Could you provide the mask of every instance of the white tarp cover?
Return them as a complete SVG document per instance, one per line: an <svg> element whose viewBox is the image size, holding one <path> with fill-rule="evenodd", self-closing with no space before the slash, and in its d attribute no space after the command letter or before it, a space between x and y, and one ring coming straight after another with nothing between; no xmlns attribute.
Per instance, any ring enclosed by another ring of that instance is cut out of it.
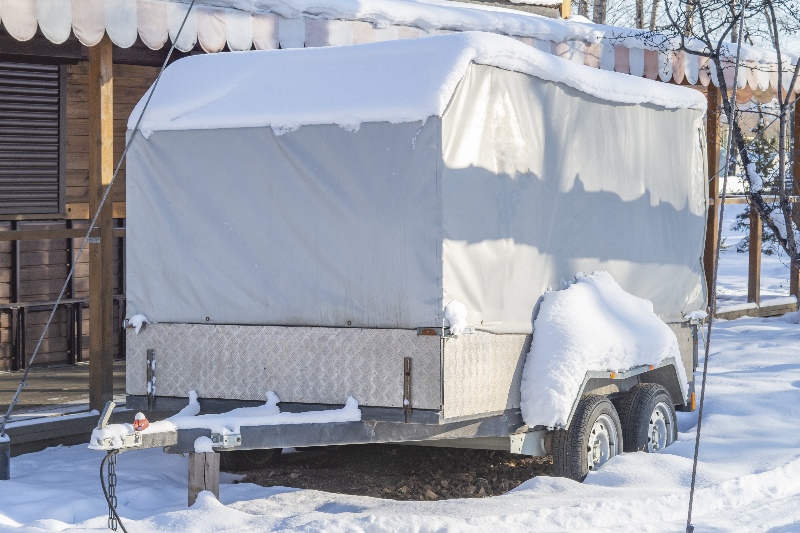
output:
<svg viewBox="0 0 800 533"><path fill-rule="evenodd" d="M701 258L704 244L706 200L701 112L693 110L611 104L554 83L545 83L533 77L475 64L464 77L442 122L443 267L445 302L455 298L465 304L469 312L468 323L498 332L530 331L533 305L549 286L557 288L577 272L608 271L626 291L653 302L657 314L667 321L681 321L683 313L705 308Z"/></svg>
<svg viewBox="0 0 800 533"><path fill-rule="evenodd" d="M696 94L670 86L673 106L611 102L617 94L636 94L629 77L576 66L502 37L461 35L352 47L352 60L369 56L361 48L380 47L383 62L392 64L394 50L407 59L406 43L418 51L420 65L437 49L462 46L441 81L461 72L442 114L397 122L393 107L365 122L342 120L347 129L331 124L264 124L154 128L149 138L137 138L128 154L127 316L143 313L152 321L169 322L410 328L442 324L444 303L454 299L466 304L469 324L493 332L530 333L534 308L544 290L578 271L608 270L625 290L653 302L657 313L666 320L680 320L682 314L704 307L701 257L704 237L706 197L701 144L702 115ZM189 114L206 112L197 102L215 103L227 95L215 89L227 81L197 85L189 78L181 95L179 80L164 78L170 97ZM532 63L563 83L544 81L542 77L462 60L482 47L484 56L511 57L521 68ZM333 83L318 82L317 97L371 80L371 71ZM264 78L274 74L261 58L286 52L266 52L257 59ZM154 111L175 109L156 92ZM440 101L443 88L417 76ZM218 80L212 63L204 62L206 80ZM651 85L655 94L665 85L640 80L642 93ZM292 53L300 70L307 51ZM251 114L266 116L255 99ZM397 70L398 77L422 72ZM217 108L210 117L225 117Z"/></svg>

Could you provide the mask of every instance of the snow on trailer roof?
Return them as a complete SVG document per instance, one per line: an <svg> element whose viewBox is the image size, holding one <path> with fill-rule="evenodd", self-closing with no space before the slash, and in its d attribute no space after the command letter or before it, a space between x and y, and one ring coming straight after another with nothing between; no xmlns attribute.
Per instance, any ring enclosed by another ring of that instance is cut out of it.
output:
<svg viewBox="0 0 800 533"><path fill-rule="evenodd" d="M336 124L348 129L356 129L364 122L384 122L397 123L422 121L431 116L442 116L459 82L472 62L527 74L545 80L562 83L599 99L622 104L651 104L671 109L686 108L705 110L706 100L698 91L583 66L540 51L508 37L483 32L465 32L423 38L337 47L243 52L189 57L178 61L166 69L140 127L146 137L153 131L271 126L279 134L305 125ZM135 127L149 92L135 107L128 123L129 130Z"/></svg>

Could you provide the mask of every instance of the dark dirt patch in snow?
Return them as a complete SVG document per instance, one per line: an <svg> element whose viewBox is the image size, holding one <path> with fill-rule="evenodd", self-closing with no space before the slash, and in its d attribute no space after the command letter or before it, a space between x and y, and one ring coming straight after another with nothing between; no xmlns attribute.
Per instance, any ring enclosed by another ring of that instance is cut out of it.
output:
<svg viewBox="0 0 800 533"><path fill-rule="evenodd" d="M508 452L397 445L352 445L285 453L274 463L262 469L246 472L246 481L265 486L283 486L346 494L403 500L429 500L500 495L515 488L523 482L538 475L552 475L552 458L533 458L513 455Z"/></svg>

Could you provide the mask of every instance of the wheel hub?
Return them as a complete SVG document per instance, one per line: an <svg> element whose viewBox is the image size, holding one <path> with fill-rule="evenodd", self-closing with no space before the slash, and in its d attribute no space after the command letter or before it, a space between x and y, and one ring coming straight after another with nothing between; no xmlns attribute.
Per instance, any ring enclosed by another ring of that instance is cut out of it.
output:
<svg viewBox="0 0 800 533"><path fill-rule="evenodd" d="M606 415L601 415L595 422L592 427L589 436L587 445L588 457L588 466L589 470L596 470L611 458L616 455L616 447L617 437L615 428L612 420Z"/></svg>
<svg viewBox="0 0 800 533"><path fill-rule="evenodd" d="M659 402L655 407L650 417L648 428L648 452L655 452L671 444L672 428L673 422L669 408L663 402Z"/></svg>

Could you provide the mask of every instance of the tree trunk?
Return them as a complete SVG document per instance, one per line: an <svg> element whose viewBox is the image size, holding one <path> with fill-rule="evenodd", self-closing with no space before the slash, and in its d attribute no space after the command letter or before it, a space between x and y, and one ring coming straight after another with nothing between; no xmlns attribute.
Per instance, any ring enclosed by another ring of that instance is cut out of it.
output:
<svg viewBox="0 0 800 533"><path fill-rule="evenodd" d="M593 22L599 24L606 24L606 0L594 0L593 9Z"/></svg>
<svg viewBox="0 0 800 533"><path fill-rule="evenodd" d="M693 30L693 21L695 8L695 4L696 0L686 0L686 7L685 18L684 23L683 34L687 36L691 35Z"/></svg>
<svg viewBox="0 0 800 533"><path fill-rule="evenodd" d="M659 0L653 0L652 4L650 21L649 30L654 31L656 26L656 22L658 10Z"/></svg>
<svg viewBox="0 0 800 533"><path fill-rule="evenodd" d="M644 0L636 0L635 9L636 7L635 20L635 27L639 29L644 29Z"/></svg>
<svg viewBox="0 0 800 533"><path fill-rule="evenodd" d="M589 5L588 0L579 0L578 9L578 14L581 16L588 18L589 12Z"/></svg>

